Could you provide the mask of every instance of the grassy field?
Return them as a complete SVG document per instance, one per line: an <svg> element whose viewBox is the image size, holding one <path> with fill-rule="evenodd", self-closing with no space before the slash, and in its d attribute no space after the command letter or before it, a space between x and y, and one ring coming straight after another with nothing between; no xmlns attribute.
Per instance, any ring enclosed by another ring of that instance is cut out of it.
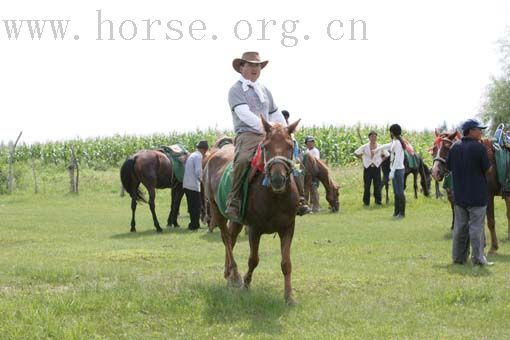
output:
<svg viewBox="0 0 510 340"><path fill-rule="evenodd" d="M490 258L496 264L489 268L450 265L450 209L445 201L420 197L415 201L408 188L407 218L400 221L391 220L392 206L363 208L361 202L361 166L351 166L334 171L341 186L341 212L337 214L322 213L298 218L292 250L293 284L298 305L290 308L284 302L278 237L264 236L261 242L259 264L249 291L227 288L223 275L224 250L218 230L211 234L204 229L194 233L181 229L167 229L161 235L155 232L147 205L139 205L136 234L129 233L130 209L129 199L119 197L118 171L82 171L80 196L68 195L66 172L47 171L40 175L40 193L34 196L28 186L10 196L0 194L0 339L52 338L56 339L237 338L317 339L321 338L510 339L510 244L505 241L506 223L502 201L496 202L498 234L501 241L499 254ZM234 252L242 273L247 270L248 238L242 234ZM156 204L160 222L166 221L169 203L169 191L159 191ZM181 210L181 225L186 224L188 218L184 204Z"/></svg>

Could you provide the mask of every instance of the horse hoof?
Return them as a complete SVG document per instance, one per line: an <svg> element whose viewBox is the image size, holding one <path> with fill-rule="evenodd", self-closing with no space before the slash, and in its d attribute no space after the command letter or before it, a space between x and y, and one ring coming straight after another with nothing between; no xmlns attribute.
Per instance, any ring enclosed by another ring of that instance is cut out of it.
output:
<svg viewBox="0 0 510 340"><path fill-rule="evenodd" d="M228 285L233 288L240 288L244 286L244 284L243 280L239 275L236 277L231 275L229 279L228 280Z"/></svg>
<svg viewBox="0 0 510 340"><path fill-rule="evenodd" d="M131 229L130 232L136 232L136 229Z"/></svg>
<svg viewBox="0 0 510 340"><path fill-rule="evenodd" d="M491 248L488 253L488 254L493 255L495 255L497 252L497 248Z"/></svg>
<svg viewBox="0 0 510 340"><path fill-rule="evenodd" d="M297 301L295 299L292 295L288 295L290 296L286 296L285 301L286 302L288 306L295 306L297 305Z"/></svg>
<svg viewBox="0 0 510 340"><path fill-rule="evenodd" d="M160 228L159 228L155 230L159 233L162 233L164 231Z"/></svg>

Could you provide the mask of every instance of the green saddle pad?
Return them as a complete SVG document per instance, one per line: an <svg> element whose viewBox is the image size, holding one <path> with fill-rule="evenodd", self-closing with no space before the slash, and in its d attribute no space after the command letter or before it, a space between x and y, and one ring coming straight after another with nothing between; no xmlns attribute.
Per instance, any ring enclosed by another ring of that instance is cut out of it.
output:
<svg viewBox="0 0 510 340"><path fill-rule="evenodd" d="M187 151L185 147L180 144L176 144L169 146L162 146L161 151L166 154L168 158L172 161L172 168L174 173L177 180L182 183L184 175L185 169L185 159L189 152Z"/></svg>
<svg viewBox="0 0 510 340"><path fill-rule="evenodd" d="M446 175L443 180L443 189L448 190L453 190L453 181L452 174L450 173Z"/></svg>
<svg viewBox="0 0 510 340"><path fill-rule="evenodd" d="M233 162L230 162L226 168L221 178L216 194L216 200L218 208L221 214L225 217L227 217L225 213L228 195L231 190L232 186L232 177L231 175L233 166ZM242 193L242 202L240 210L240 216L244 218L244 214L246 206L248 189L248 177L247 175L250 170L249 168L243 176Z"/></svg>
<svg viewBox="0 0 510 340"><path fill-rule="evenodd" d="M416 155L412 155L407 151L405 151L405 155L408 165L409 168L413 169L417 169L418 165L417 157Z"/></svg>
<svg viewBox="0 0 510 340"><path fill-rule="evenodd" d="M493 145L495 150L496 165L497 177L498 181L502 187L502 192L510 192L510 182L508 170L510 166L510 158L509 151L504 147L502 147L498 144L494 143Z"/></svg>

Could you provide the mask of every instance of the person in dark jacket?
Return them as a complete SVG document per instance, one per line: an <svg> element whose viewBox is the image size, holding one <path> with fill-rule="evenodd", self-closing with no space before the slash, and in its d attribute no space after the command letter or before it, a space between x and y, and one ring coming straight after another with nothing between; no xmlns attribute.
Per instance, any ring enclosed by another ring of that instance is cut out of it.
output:
<svg viewBox="0 0 510 340"><path fill-rule="evenodd" d="M471 244L473 265L491 265L484 256L484 223L488 201L488 195L486 174L490 167L487 151L484 145L480 142L483 130L487 127L474 119L468 119L462 124L463 138L452 146L447 157L447 168L451 171L453 179L454 205L455 220L454 225L452 247L452 258L454 264L465 264L469 255L469 245Z"/></svg>

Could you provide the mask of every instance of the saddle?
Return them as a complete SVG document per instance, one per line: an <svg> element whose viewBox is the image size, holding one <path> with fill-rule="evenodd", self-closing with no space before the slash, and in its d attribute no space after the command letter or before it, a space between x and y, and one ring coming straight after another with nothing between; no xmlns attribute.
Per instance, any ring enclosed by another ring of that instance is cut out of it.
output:
<svg viewBox="0 0 510 340"><path fill-rule="evenodd" d="M503 193L507 193L510 192L510 141L509 132L504 132L504 124L500 124L497 129L492 140L492 144L494 148L495 152L496 164L496 168L497 178L500 185Z"/></svg>
<svg viewBox="0 0 510 340"><path fill-rule="evenodd" d="M244 216L247 201L249 184L250 184L258 173L264 173L264 164L261 147L259 145L251 161L251 165L243 176L242 193L242 197L240 211L240 217ZM225 217L227 217L225 213L227 206L227 199L232 187L232 177L231 175L233 167L233 161L227 165L227 166L221 178L215 197L219 211Z"/></svg>
<svg viewBox="0 0 510 340"><path fill-rule="evenodd" d="M189 153L183 145L179 144L173 144L175 145L163 146L160 147L159 151L163 153L171 160L173 172L177 180L182 183L183 181L185 166L186 161L189 155Z"/></svg>

